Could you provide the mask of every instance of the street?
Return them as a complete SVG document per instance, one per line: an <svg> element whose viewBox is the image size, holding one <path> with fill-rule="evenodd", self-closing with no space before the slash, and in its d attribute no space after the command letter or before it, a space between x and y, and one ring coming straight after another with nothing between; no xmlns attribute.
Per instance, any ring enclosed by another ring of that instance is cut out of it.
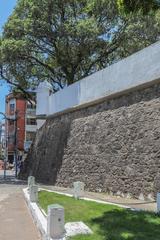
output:
<svg viewBox="0 0 160 240"><path fill-rule="evenodd" d="M7 171L7 177L5 181L4 182L3 175L3 171L0 171L0 239L3 240L10 240L8 239L17 240L37 240L41 239L39 233L34 224L31 216L27 208L27 206L24 200L22 190L25 186L26 188L26 183L19 181L15 179L12 171Z"/></svg>

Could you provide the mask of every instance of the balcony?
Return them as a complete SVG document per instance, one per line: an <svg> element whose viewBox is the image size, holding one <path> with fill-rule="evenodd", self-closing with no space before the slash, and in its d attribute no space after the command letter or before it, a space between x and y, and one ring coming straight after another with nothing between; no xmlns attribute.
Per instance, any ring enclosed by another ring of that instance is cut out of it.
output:
<svg viewBox="0 0 160 240"><path fill-rule="evenodd" d="M8 114L6 115L7 119L12 120L14 121L16 117L15 114Z"/></svg>
<svg viewBox="0 0 160 240"><path fill-rule="evenodd" d="M37 128L37 125L26 125L25 129L27 133L28 132L36 132Z"/></svg>
<svg viewBox="0 0 160 240"><path fill-rule="evenodd" d="M34 116L35 118L36 114L36 109L33 109L30 108L26 109L26 116Z"/></svg>

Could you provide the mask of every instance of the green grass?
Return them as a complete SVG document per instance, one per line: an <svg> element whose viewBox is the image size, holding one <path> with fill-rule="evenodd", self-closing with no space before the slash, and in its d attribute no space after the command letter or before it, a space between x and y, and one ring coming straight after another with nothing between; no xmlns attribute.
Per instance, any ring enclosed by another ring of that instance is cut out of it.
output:
<svg viewBox="0 0 160 240"><path fill-rule="evenodd" d="M160 217L155 214L147 212L137 212L124 209L116 207L112 205L100 204L93 202L82 200L76 200L73 198L58 194L45 191L41 191L39 194L39 203L42 208L47 212L47 206L53 204L57 203L61 205L65 208L65 222L82 221L91 228L94 233L93 235L79 235L70 239L75 240L160 240Z"/></svg>

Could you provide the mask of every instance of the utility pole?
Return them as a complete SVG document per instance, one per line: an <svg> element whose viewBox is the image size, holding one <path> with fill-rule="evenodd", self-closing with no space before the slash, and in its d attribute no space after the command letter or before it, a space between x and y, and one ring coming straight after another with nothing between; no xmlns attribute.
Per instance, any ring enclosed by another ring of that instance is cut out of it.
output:
<svg viewBox="0 0 160 240"><path fill-rule="evenodd" d="M6 169L7 171L6 167L7 168L8 154L8 121L5 115L6 120L5 127L6 128L5 131L5 151L4 166L4 179L6 179Z"/></svg>
<svg viewBox="0 0 160 240"><path fill-rule="evenodd" d="M4 180L6 177L6 165L8 158L7 148L8 146L8 135L6 131L5 132L5 152L4 167ZM7 116L2 112L0 112L1 116L2 114L3 116L6 120L8 120ZM7 123L7 132L8 130L8 121ZM6 125L5 126L6 128Z"/></svg>
<svg viewBox="0 0 160 240"><path fill-rule="evenodd" d="M19 112L15 111L15 117L14 121L15 123L15 134L14 138L15 136L14 143L14 154L15 168L15 176L17 179L18 168L17 153L17 147L18 149L17 143L18 145L17 136L17 129L18 131L17 127L18 113Z"/></svg>

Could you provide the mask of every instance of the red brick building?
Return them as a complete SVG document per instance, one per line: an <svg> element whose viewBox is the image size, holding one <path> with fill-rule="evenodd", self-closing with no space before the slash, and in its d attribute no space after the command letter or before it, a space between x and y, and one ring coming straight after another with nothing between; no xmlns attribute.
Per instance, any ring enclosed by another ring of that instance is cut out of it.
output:
<svg viewBox="0 0 160 240"><path fill-rule="evenodd" d="M8 161L13 164L14 160L15 149L17 149L17 153L19 157L23 155L23 153L28 149L26 149L31 143L35 135L36 129L36 122L35 105L30 104L21 94L17 94L16 96L11 93L11 94L7 95L6 98L6 115L10 120L6 120L6 133L7 149ZM17 121L14 120L17 118Z"/></svg>

